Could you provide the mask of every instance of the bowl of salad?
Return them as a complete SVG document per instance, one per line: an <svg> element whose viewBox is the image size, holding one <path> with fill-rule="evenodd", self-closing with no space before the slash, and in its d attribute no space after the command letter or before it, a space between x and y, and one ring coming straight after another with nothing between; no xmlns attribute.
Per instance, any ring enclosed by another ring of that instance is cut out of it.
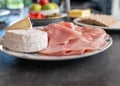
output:
<svg viewBox="0 0 120 86"><path fill-rule="evenodd" d="M66 15L68 14L62 13L60 12L59 5L55 2L51 2L48 0L38 0L38 2L36 3L34 3L30 6L29 11L29 16L31 20L33 25L36 26L47 25L47 24L56 22L63 21L64 17L68 16Z"/></svg>

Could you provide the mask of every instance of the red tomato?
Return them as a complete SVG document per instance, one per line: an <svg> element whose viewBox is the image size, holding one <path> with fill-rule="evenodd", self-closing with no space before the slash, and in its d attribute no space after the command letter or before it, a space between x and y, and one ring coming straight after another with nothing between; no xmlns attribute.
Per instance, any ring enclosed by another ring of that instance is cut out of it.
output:
<svg viewBox="0 0 120 86"><path fill-rule="evenodd" d="M37 17L38 16L41 14L38 12L34 12L34 14L33 15Z"/></svg>
<svg viewBox="0 0 120 86"><path fill-rule="evenodd" d="M28 16L32 19L36 17L32 15L31 15Z"/></svg>
<svg viewBox="0 0 120 86"><path fill-rule="evenodd" d="M46 16L42 14L41 15L41 16L43 19L47 17Z"/></svg>
<svg viewBox="0 0 120 86"><path fill-rule="evenodd" d="M49 0L39 0L39 4L44 5L49 3Z"/></svg>
<svg viewBox="0 0 120 86"><path fill-rule="evenodd" d="M35 14L31 12L30 14L29 12L29 17L33 19L33 18L37 18L33 15Z"/></svg>
<svg viewBox="0 0 120 86"><path fill-rule="evenodd" d="M44 19L46 16L38 12L31 12L30 14L29 12L29 17L32 19Z"/></svg>

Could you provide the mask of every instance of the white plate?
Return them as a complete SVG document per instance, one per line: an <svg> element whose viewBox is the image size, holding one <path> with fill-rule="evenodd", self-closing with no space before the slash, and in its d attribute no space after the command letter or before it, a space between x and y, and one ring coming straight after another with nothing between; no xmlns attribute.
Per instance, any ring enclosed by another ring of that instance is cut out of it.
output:
<svg viewBox="0 0 120 86"><path fill-rule="evenodd" d="M60 13L60 9L55 9L51 10L42 10L38 12L41 13L45 15L51 15L57 13L55 14L59 14ZM28 11L31 12L37 12L35 11Z"/></svg>
<svg viewBox="0 0 120 86"><path fill-rule="evenodd" d="M73 59L82 58L97 54L104 51L105 50L109 48L112 44L112 41L113 43L111 36L107 41L106 39L107 43L103 48L102 48L96 51L89 53L84 54L82 55L78 55L64 56L50 56L42 55L35 53L29 54L17 52L12 51L2 47L2 45L0 45L0 49L1 51L11 55L15 56L19 58L33 60L37 60L50 61L64 60L68 60Z"/></svg>
<svg viewBox="0 0 120 86"><path fill-rule="evenodd" d="M0 9L0 17L10 14L10 11L5 9Z"/></svg>
<svg viewBox="0 0 120 86"><path fill-rule="evenodd" d="M49 25L47 24L58 22L63 21L64 17L68 16L67 15L66 13L62 13L58 15L61 15L59 17L51 18L39 19L31 19L31 23L32 22L34 26L40 26L43 25L41 26L45 25Z"/></svg>
<svg viewBox="0 0 120 86"><path fill-rule="evenodd" d="M86 26L98 28L102 28L106 30L120 30L120 20L118 20L118 22L112 26L110 27L106 27L93 25L87 24L80 22L81 18L77 18L73 20L74 23L81 26Z"/></svg>
<svg viewBox="0 0 120 86"><path fill-rule="evenodd" d="M51 15L56 13L59 14L60 10L61 9L57 9L53 10L42 10L39 12L45 15Z"/></svg>

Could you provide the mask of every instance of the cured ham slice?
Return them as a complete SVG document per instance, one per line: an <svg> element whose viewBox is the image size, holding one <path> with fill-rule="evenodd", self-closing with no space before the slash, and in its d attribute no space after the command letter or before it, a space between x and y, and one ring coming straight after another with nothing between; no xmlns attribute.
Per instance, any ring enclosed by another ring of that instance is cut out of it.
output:
<svg viewBox="0 0 120 86"><path fill-rule="evenodd" d="M48 47L38 52L41 54L52 55L78 55L78 54L80 55L85 53L92 52L101 48L106 45L106 39L108 38L108 34L102 29L97 28L81 27L77 26L72 23L68 22L59 22L61 23L57 23L49 24L45 29L45 31L48 32L49 40Z"/></svg>
<svg viewBox="0 0 120 86"><path fill-rule="evenodd" d="M80 31L79 33L75 31L72 31L74 30L67 28L69 27L65 27L61 25L57 24L52 24L48 26L48 28L52 28L53 29L50 36L49 34L50 37L49 38L49 44L67 44L70 40L78 38L80 35Z"/></svg>

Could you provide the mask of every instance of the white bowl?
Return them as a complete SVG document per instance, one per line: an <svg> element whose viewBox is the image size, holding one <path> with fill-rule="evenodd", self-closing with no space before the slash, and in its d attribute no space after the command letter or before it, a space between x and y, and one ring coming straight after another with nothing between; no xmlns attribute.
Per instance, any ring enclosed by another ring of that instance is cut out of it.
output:
<svg viewBox="0 0 120 86"><path fill-rule="evenodd" d="M42 10L39 12L45 15L51 15L55 13L59 14L60 13L60 9L57 9L53 10Z"/></svg>
<svg viewBox="0 0 120 86"><path fill-rule="evenodd" d="M31 21L34 27L35 26L43 26L48 25L48 24L57 22L64 21L64 18L68 15L65 13L60 13L59 15L61 16L53 18L52 18L38 19L31 19Z"/></svg>

